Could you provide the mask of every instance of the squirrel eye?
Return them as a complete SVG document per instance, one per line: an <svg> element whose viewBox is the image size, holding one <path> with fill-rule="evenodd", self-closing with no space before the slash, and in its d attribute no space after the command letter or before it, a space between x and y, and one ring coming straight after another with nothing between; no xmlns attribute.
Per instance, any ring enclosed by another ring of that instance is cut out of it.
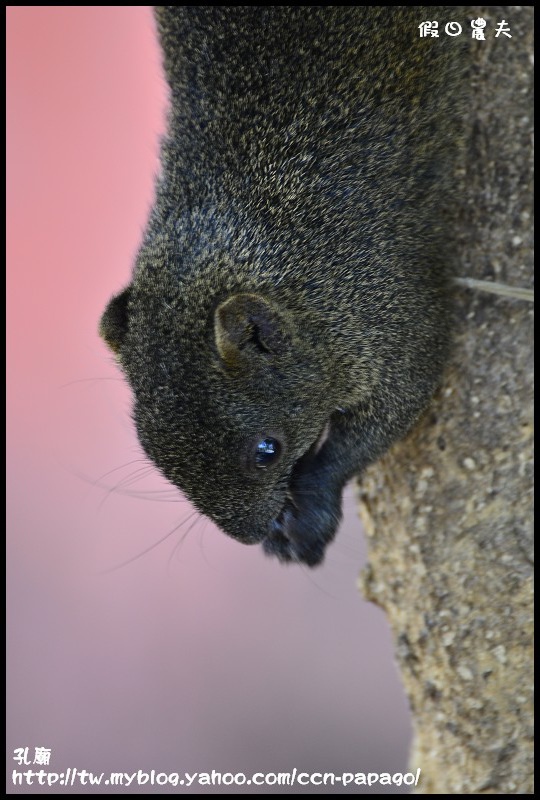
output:
<svg viewBox="0 0 540 800"><path fill-rule="evenodd" d="M279 457L282 448L278 440L269 437L260 441L256 446L254 462L256 467L261 468L265 468L273 464Z"/></svg>

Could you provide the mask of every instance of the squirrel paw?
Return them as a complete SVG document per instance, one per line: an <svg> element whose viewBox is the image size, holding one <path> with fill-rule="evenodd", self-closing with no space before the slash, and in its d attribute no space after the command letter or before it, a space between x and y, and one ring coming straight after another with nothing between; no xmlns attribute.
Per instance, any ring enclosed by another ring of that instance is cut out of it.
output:
<svg viewBox="0 0 540 800"><path fill-rule="evenodd" d="M307 472L293 478L287 499L279 514L270 524L268 534L262 543L265 554L275 556L282 562L301 562L312 568L323 561L327 545L331 542L335 535L342 516L341 503L341 491L329 486L314 472Z"/></svg>

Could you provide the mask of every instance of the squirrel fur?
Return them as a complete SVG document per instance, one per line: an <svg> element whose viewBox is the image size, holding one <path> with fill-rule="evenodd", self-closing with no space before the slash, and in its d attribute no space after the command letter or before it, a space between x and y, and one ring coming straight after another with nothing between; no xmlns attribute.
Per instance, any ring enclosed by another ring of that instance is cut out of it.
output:
<svg viewBox="0 0 540 800"><path fill-rule="evenodd" d="M455 20L460 10L426 7L292 6L182 6L155 8L171 102L154 203L128 288L110 300L99 330L117 357L134 393L134 418L141 446L163 474L228 534L245 543L262 543L267 554L313 566L321 562L340 521L343 486L412 428L437 387L450 348L452 244L445 216L459 147L466 53L458 37L420 38L418 27L425 19Z"/></svg>

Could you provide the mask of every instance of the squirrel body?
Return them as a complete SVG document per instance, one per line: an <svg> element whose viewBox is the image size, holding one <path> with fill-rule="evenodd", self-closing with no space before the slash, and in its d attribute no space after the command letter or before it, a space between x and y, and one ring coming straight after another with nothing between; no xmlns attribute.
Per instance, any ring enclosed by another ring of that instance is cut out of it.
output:
<svg viewBox="0 0 540 800"><path fill-rule="evenodd" d="M246 543L262 543L266 552L286 561L319 564L339 525L343 486L410 430L436 390L447 357L450 339L452 256L445 216L460 139L460 105L463 101L464 50L454 38L419 38L420 22L446 15L444 9L416 7L302 6L182 6L155 8L171 100L167 134L162 143L155 201L129 286L111 300L101 320L101 334L117 356L134 393L134 417L141 445L160 471L228 534Z"/></svg>

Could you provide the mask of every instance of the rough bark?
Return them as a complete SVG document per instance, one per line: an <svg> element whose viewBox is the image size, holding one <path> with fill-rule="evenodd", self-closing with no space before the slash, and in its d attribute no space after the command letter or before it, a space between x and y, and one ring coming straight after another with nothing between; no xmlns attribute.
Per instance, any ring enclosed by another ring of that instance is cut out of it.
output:
<svg viewBox="0 0 540 800"><path fill-rule="evenodd" d="M532 783L532 304L460 288L456 293L456 331L454 352L440 391L416 430L363 476L360 489L361 514L369 542L370 564L361 577L365 595L386 610L395 637L397 657L414 718L413 766L423 769L417 793L532 793ZM467 19L486 18L486 41L473 43L472 97L467 144L464 190L457 238L462 275L525 287L532 287L532 7L468 7ZM498 21L509 22L511 37L493 38Z"/></svg>

